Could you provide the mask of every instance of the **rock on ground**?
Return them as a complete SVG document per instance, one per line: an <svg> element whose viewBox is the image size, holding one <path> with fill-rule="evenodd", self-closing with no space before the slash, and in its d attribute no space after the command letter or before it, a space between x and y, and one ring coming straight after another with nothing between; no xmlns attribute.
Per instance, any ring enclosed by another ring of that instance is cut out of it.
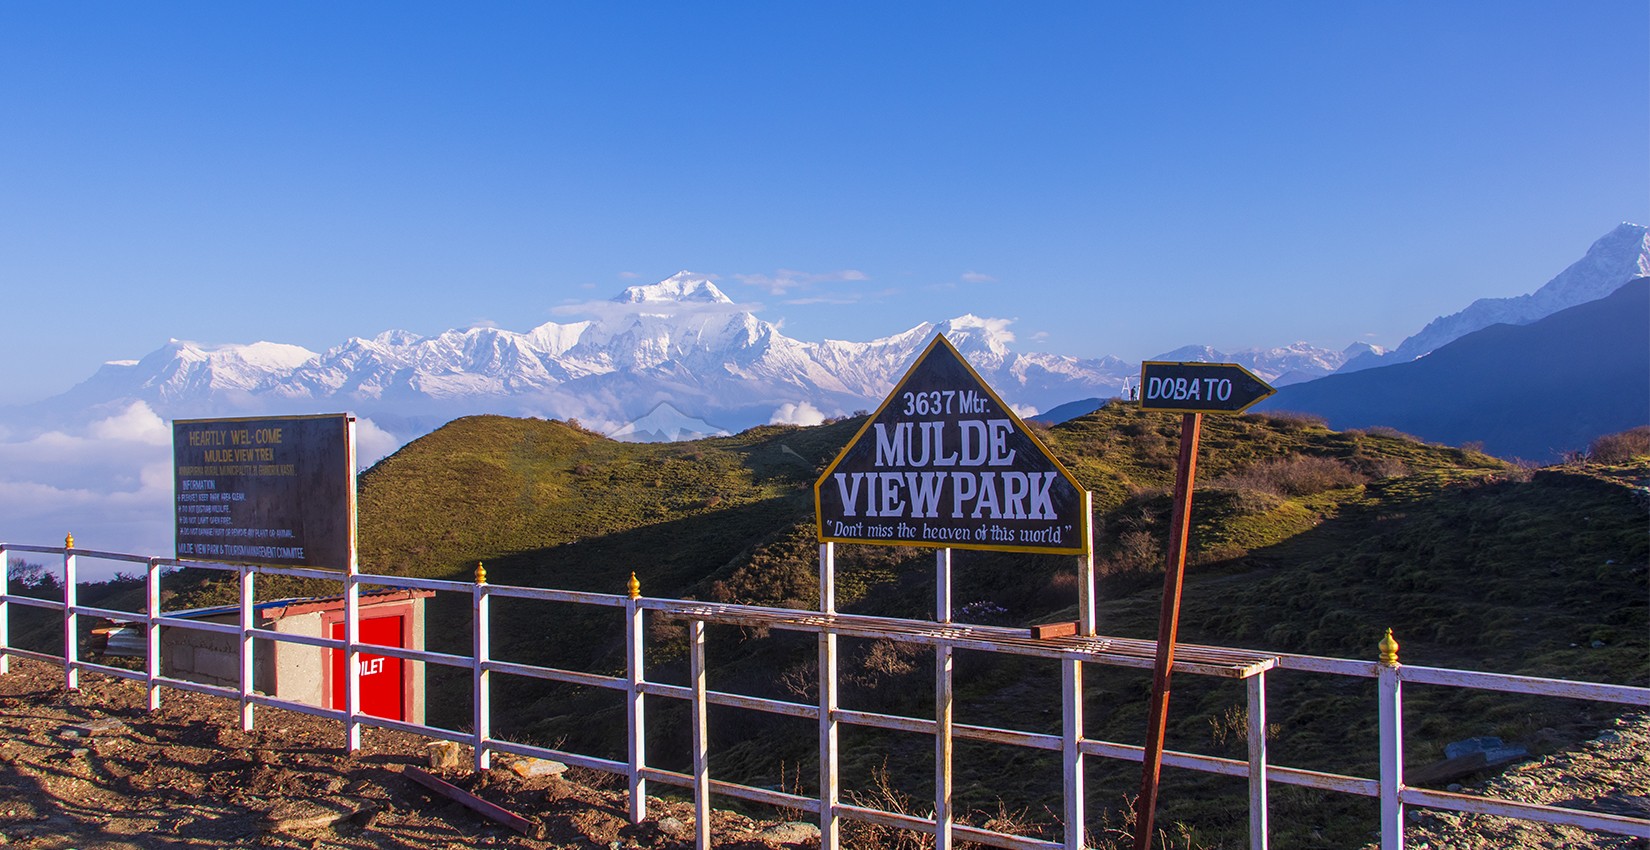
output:
<svg viewBox="0 0 1650 850"><path fill-rule="evenodd" d="M0 846L8 850L130 850L245 847L333 850L512 848L519 850L684 850L692 846L693 806L683 801L648 799L652 821L633 826L625 819L626 795L612 777L546 762L520 775L506 767L478 775L468 770L469 751L442 778L517 814L544 824L547 838L536 841L490 821L400 775L404 767L430 765L427 738L373 727L364 730L362 750L346 754L341 723L260 706L253 732L240 731L237 702L199 694L164 689L160 711L148 713L145 690L139 682L86 673L77 692L65 690L61 667L15 658L0 679ZM780 846L757 836L773 823L718 810L711 825L718 849L758 850Z"/></svg>
<svg viewBox="0 0 1650 850"><path fill-rule="evenodd" d="M1638 714L1617 718L1614 727L1576 748L1518 765L1488 780L1462 789L1462 793L1650 819L1650 715ZM1420 810L1406 828L1406 845L1417 850L1503 850L1507 848L1564 848L1568 850L1648 850L1650 840L1483 815Z"/></svg>

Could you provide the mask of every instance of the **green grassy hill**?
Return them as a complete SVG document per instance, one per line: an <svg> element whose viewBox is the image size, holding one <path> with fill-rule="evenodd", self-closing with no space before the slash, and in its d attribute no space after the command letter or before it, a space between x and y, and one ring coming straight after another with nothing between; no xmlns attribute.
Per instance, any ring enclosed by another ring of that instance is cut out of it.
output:
<svg viewBox="0 0 1650 850"><path fill-rule="evenodd" d="M1309 416L1263 415L1205 418L1181 631L1182 641L1371 660L1383 630L1394 629L1406 663L1640 685L1650 683L1650 430L1628 432L1586 461L1534 470L1385 430L1333 432ZM468 581L483 561L491 582L620 593L633 570L647 595L815 608L817 557L811 483L864 422L858 418L812 428L769 426L728 437L673 444L620 444L570 423L485 416L459 419L380 462L359 479L361 560L364 571ZM1180 418L1117 403L1037 434L1093 494L1102 634L1154 638ZM1408 763L1426 765L1452 740L1492 734L1541 754L1585 739L1615 712L1605 705L1415 687L1406 690ZM1279 764L1367 776L1376 770L1373 683L1279 672L1269 680L1272 759ZM1075 617L1076 561L1071 557L955 552L954 603L961 621L1020 626ZM495 734L622 759L624 718L618 694L495 675ZM623 671L621 622L613 610L495 598L494 657L616 675ZM960 651L957 661L958 722L1058 733L1058 669L1021 658ZM713 709L712 769L720 778L812 791L815 733L809 722ZM1053 830L1061 773L1051 756L959 742L955 794L962 811L1011 812ZM709 631L712 688L810 702L814 645L806 636L713 626ZM929 618L935 582L932 551L905 547L838 546L838 606L850 612ZM932 711L932 652L843 639L843 705L923 717ZM1166 769L1158 824L1180 834L1178 847L1245 847L1245 786L1234 780ZM931 797L931 741L855 728L844 735L844 788L864 799ZM1361 847L1374 823L1374 801L1275 788L1273 847ZM1244 704L1241 684L1176 676L1168 746L1240 758ZM1138 745L1143 740L1151 673L1090 666L1086 683L1089 736ZM1139 766L1094 759L1089 772L1097 828L1118 824L1138 784ZM688 764L683 704L651 698L650 763L677 770ZM469 594L439 594L430 606L429 648L470 653ZM431 720L441 726L467 727L469 673L430 666ZM652 619L648 628L650 680L686 683L682 624ZM189 569L168 583L168 609L234 601L230 578ZM48 612L18 611L12 634L22 644L50 650L59 627ZM82 603L137 608L141 584L122 580L81 588ZM336 593L335 583L261 578L258 597ZM51 595L55 588L23 582L22 592Z"/></svg>
<svg viewBox="0 0 1650 850"><path fill-rule="evenodd" d="M1182 634L1187 641L1369 659L1384 628L1396 630L1406 662L1634 684L1650 682L1645 490L1650 457L1619 467L1519 468L1480 453L1423 444L1394 432L1332 432L1310 418L1260 415L1205 419ZM367 571L463 579L483 560L492 582L620 593L633 570L647 594L809 607L818 603L811 484L863 420L811 428L765 427L729 437L674 444L621 444L561 422L475 417L456 421L379 463L360 479L362 564ZM1113 404L1039 435L1095 496L1102 633L1153 638L1180 418ZM1374 769L1373 686L1295 674L1274 677L1275 759L1289 765L1366 774ZM1450 740L1493 733L1541 752L1576 740L1608 714L1607 707L1417 689L1411 693L1410 762L1422 764ZM958 618L1016 626L1074 616L1076 566L1072 558L964 552L955 557ZM607 673L621 669L619 624L613 613L501 599L495 645L500 656ZM499 687L512 734L609 756L620 756L622 716L613 694L515 680ZM1022 660L964 653L958 661L959 721L1054 731L1057 672ZM914 548L842 546L838 555L839 603L848 611L921 617L932 614L933 554ZM807 724L747 714L713 712L713 769L731 778L777 786L810 774L812 734ZM712 628L713 688L806 700L810 643L804 639ZM998 799L1039 812L1058 793L1059 769L1039 756L961 745L957 795L964 808L993 809ZM931 710L929 655L848 641L845 705L923 715ZM1241 782L1168 771L1159 824L1190 823L1186 844L1239 847L1244 821ZM1241 752L1241 687L1177 676L1169 746L1233 755ZM1371 801L1278 790L1275 847L1357 846L1374 821ZM854 731L845 784L868 794L885 759L900 790L922 800L932 751L925 739ZM1149 674L1098 669L1089 675L1090 736L1135 743L1143 738ZM650 624L650 679L682 681L679 625ZM1117 808L1138 780L1138 768L1104 762L1094 768L1095 806ZM468 601L438 606L431 641L467 653ZM685 757L681 740L663 732L650 750L664 765Z"/></svg>

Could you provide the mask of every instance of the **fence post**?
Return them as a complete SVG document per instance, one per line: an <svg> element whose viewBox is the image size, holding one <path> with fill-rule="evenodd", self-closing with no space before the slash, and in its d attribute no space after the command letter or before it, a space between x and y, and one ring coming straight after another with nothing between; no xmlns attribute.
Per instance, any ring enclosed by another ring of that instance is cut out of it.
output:
<svg viewBox="0 0 1650 850"><path fill-rule="evenodd" d="M837 850L840 846L840 823L837 808L839 802L838 751L839 736L838 723L835 713L838 707L837 680L837 635L832 631L834 624L827 622L820 631L818 655L819 741L820 850ZM835 615L834 578L834 543L827 542L820 545L820 610L826 619Z"/></svg>
<svg viewBox="0 0 1650 850"><path fill-rule="evenodd" d="M145 668L148 711L158 711L161 704L161 689L158 680L162 672L162 654L161 629L158 620L161 615L161 588L160 563L158 558L150 558L147 563L146 576L146 663Z"/></svg>
<svg viewBox="0 0 1650 850"><path fill-rule="evenodd" d="M1404 806L1400 798L1403 782L1402 726L1402 700L1398 656L1399 646L1389 628L1379 644L1378 689L1379 702L1381 841L1381 850L1402 850L1404 843Z"/></svg>
<svg viewBox="0 0 1650 850"><path fill-rule="evenodd" d="M64 609L64 643L65 685L68 690L78 690L78 624L76 576L77 558L74 552L74 540L72 533L65 536L63 597Z"/></svg>
<svg viewBox="0 0 1650 850"><path fill-rule="evenodd" d="M1078 580L1078 612L1080 633L1085 636L1092 636L1098 633L1097 612L1097 592L1093 532L1093 492L1085 490L1083 496L1085 525L1089 530L1089 539L1084 541L1085 552L1079 557Z"/></svg>
<svg viewBox="0 0 1650 850"><path fill-rule="evenodd" d="M1085 759L1080 747L1084 732L1083 662L1073 659L1061 659L1062 670L1063 733L1062 750L1064 809L1064 847L1068 850L1083 850L1085 837L1086 809Z"/></svg>
<svg viewBox="0 0 1650 850"><path fill-rule="evenodd" d="M4 545L0 543L0 675L8 674L10 657L9 630L9 554Z"/></svg>
<svg viewBox="0 0 1650 850"><path fill-rule="evenodd" d="M1267 725L1265 680L1266 674L1263 670L1247 679L1247 725L1249 768L1249 814L1251 850L1266 850L1268 843L1269 823L1267 778Z"/></svg>
<svg viewBox="0 0 1650 850"><path fill-rule="evenodd" d="M243 731L252 731L254 722L254 705L251 698L255 682L253 632L255 625L255 569L243 564L239 570L239 616L240 638L238 643L240 679L240 723Z"/></svg>
<svg viewBox="0 0 1650 850"><path fill-rule="evenodd" d="M711 823L710 780L708 772L708 739L705 656L705 621L695 619L689 622L690 676L692 683L691 720L691 736L693 772L693 793L695 812L695 850L711 850Z"/></svg>
<svg viewBox="0 0 1650 850"><path fill-rule="evenodd" d="M473 640L472 674L473 696L473 727L475 738L473 746L474 763L477 773L490 769L490 752L486 745L490 732L490 673L485 667L490 658L490 595L484 565L479 561L474 574L474 583L472 589L473 615L472 620Z"/></svg>
<svg viewBox="0 0 1650 850"><path fill-rule="evenodd" d="M628 738L628 759L627 774L629 789L629 818L633 824L638 824L647 818L646 782L642 774L646 761L644 699L642 687L644 675L643 628L643 610L638 603L640 596L640 585L633 571L627 584L628 594L625 604L626 624L626 695Z"/></svg>
<svg viewBox="0 0 1650 850"><path fill-rule="evenodd" d="M360 696L359 608L359 589L357 568L353 560L345 577L344 611L345 637L345 712L346 746L349 753L357 752L361 746L362 725L358 719L361 711Z"/></svg>
<svg viewBox="0 0 1650 850"><path fill-rule="evenodd" d="M953 667L953 647L947 644L936 644L935 826L936 850L952 850L954 814L952 807L953 742L952 737L954 708ZM952 623L951 549L943 547L936 552L936 621L947 624Z"/></svg>

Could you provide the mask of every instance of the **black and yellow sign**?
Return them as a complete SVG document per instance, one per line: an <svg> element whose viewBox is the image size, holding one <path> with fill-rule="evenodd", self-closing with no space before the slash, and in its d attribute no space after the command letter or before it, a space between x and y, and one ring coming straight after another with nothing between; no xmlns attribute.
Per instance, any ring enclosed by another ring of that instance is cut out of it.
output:
<svg viewBox="0 0 1650 850"><path fill-rule="evenodd" d="M1041 444L943 336L938 336L814 485L820 541L1069 554L1086 553L1090 538L1083 490L1072 475Z"/></svg>
<svg viewBox="0 0 1650 850"><path fill-rule="evenodd" d="M175 530L177 557L182 560L348 569L353 561L355 514L353 419L344 413L331 415L240 419L176 420L174 424Z"/></svg>
<svg viewBox="0 0 1650 850"><path fill-rule="evenodd" d="M1140 381L1140 401L1142 409L1194 413L1241 413L1249 407L1275 393L1275 389L1240 365L1228 363L1174 362L1148 361L1143 363Z"/></svg>

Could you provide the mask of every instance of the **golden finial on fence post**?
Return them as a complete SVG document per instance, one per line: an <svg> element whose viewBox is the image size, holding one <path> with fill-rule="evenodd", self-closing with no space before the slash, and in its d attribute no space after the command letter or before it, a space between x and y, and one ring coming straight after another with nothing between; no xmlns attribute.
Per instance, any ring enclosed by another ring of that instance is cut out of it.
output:
<svg viewBox="0 0 1650 850"><path fill-rule="evenodd" d="M640 597L640 583L634 571L633 570L627 583L627 587L629 598L636 599Z"/></svg>
<svg viewBox="0 0 1650 850"><path fill-rule="evenodd" d="M483 585L487 583L487 575L483 563L478 561L474 576L474 584Z"/></svg>
<svg viewBox="0 0 1650 850"><path fill-rule="evenodd" d="M73 549L75 546L74 538L71 532L65 536L65 548L69 549Z"/></svg>
<svg viewBox="0 0 1650 850"><path fill-rule="evenodd" d="M1392 629L1388 628L1378 646L1380 654L1379 659L1380 664L1390 667L1398 666L1398 656L1399 644L1393 636Z"/></svg>

